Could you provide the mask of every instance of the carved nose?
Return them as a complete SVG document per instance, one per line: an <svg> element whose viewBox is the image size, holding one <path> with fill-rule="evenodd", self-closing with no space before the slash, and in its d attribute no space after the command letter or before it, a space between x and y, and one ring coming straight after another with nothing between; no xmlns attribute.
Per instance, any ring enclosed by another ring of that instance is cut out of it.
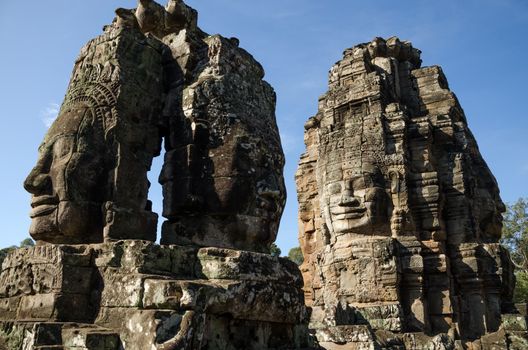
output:
<svg viewBox="0 0 528 350"><path fill-rule="evenodd" d="M25 180L23 185L26 190L30 193L36 195L44 194L50 189L51 185L51 180L48 174L40 173L39 169L36 166L31 172Z"/></svg>
<svg viewBox="0 0 528 350"><path fill-rule="evenodd" d="M257 191L260 196L265 197L271 199L275 199L280 198L281 194L280 187L278 183L276 178L271 175L262 181L259 181L257 185Z"/></svg>
<svg viewBox="0 0 528 350"><path fill-rule="evenodd" d="M339 203L340 206L357 206L359 205L359 201L358 198L352 195L348 194L343 194Z"/></svg>

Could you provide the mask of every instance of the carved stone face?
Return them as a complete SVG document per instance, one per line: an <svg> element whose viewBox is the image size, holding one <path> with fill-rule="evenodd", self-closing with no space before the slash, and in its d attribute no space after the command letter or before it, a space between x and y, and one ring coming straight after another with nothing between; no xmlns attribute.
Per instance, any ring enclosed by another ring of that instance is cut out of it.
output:
<svg viewBox="0 0 528 350"><path fill-rule="evenodd" d="M206 246L233 247L246 250L266 251L268 244L275 240L280 219L285 201L285 187L282 175L283 157L279 141L271 138L266 142L258 137L255 131L240 127L224 136L220 145L205 145L201 151L198 147L186 147L169 152L160 179L166 193L164 199L164 214L169 220L163 227L162 244L181 244L183 238L195 244Z"/></svg>
<svg viewBox="0 0 528 350"><path fill-rule="evenodd" d="M382 233L377 231L383 230L388 223L388 198L385 187L384 180L379 170L373 165L364 166L360 169L352 171L343 171L343 176L341 180L328 183L324 188L323 197L323 212L326 217L327 226L334 234L349 233L367 234Z"/></svg>
<svg viewBox="0 0 528 350"><path fill-rule="evenodd" d="M222 157L212 157L215 168L225 168L225 173L217 172L212 176L218 200L217 206L210 200L205 210L212 214L223 214L231 217L228 221L237 223L237 227L233 227L233 233L238 232L242 240L257 242L268 242L274 240L284 204L284 198L285 190L282 175L276 171L282 168L282 162L277 160L277 154L273 154L272 150L281 149L275 146L270 148L261 141L257 143L243 142L244 138L230 140L225 146L236 149L229 159L222 159ZM213 153L222 153L219 149Z"/></svg>
<svg viewBox="0 0 528 350"><path fill-rule="evenodd" d="M286 196L283 177L284 157L275 118L275 108L276 96L271 86L262 80L264 73L262 67L245 51L239 48L235 40L229 40L216 35L203 38L193 36L200 33L181 33L189 36L187 42L202 42L188 49L190 59L178 61L189 82L183 84L180 98L166 109L175 116L169 119L169 135L166 144L167 151L160 181L165 192L163 216L169 220L164 223L161 243L166 244L192 244L264 252L275 239ZM179 53L181 49L171 46L178 57L184 57ZM191 62L204 62L198 65Z"/></svg>
<svg viewBox="0 0 528 350"><path fill-rule="evenodd" d="M95 117L91 108L80 106L62 111L49 130L40 148L37 164L32 170L24 182L25 189L32 194L30 218L32 219L30 233L35 240L43 240L53 243L71 243L97 241L102 240L102 213L103 191L102 180L104 172L104 147L102 130L94 127Z"/></svg>

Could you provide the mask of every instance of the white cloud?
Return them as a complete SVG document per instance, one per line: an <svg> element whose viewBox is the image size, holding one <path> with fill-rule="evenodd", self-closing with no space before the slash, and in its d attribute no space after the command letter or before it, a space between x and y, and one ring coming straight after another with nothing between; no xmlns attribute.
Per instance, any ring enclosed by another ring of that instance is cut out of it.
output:
<svg viewBox="0 0 528 350"><path fill-rule="evenodd" d="M50 127L56 118L60 109L60 108L59 104L55 103L49 103L47 107L41 112L41 118L46 127Z"/></svg>

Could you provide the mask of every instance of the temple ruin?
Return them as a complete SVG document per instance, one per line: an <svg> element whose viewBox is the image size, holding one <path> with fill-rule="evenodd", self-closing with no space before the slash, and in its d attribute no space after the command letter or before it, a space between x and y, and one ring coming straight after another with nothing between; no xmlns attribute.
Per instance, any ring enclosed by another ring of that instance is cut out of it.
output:
<svg viewBox="0 0 528 350"><path fill-rule="evenodd" d="M439 66L421 67L420 51L399 38L379 39L347 49L329 73L329 90L320 99L317 114L305 123L305 147L296 176L299 206L299 236L305 262L299 267L289 259L270 256L270 245L275 241L286 198L283 170L285 162L275 116L276 94L264 78L264 68L233 38L207 34L198 27L198 13L180 0L170 0L165 7L151 0L140 0L136 9L117 9L114 21L80 50L60 112L41 144L37 163L23 183L32 196L30 233L37 246L10 251L0 269L0 350L111 350L367 349L456 350L527 349L528 345L526 318L513 305L514 269L507 250L500 245L503 206L495 179L481 156L462 109ZM152 211L147 173L164 146L166 154L159 180L163 189L163 224L158 245L158 215Z"/></svg>
<svg viewBox="0 0 528 350"><path fill-rule="evenodd" d="M14 251L3 263L0 279L0 337L10 349L168 350L173 349L260 349L306 346L305 312L300 271L292 261L269 255L270 244L275 240L286 197L283 175L284 158L275 119L275 91L265 80L262 66L232 38L206 34L197 27L197 12L179 0L170 0L166 8L150 0L141 0L135 10L117 9L115 21L104 28L104 33L81 48L61 110L39 149L38 162L23 184L32 195L30 235L38 242L36 247ZM166 151L161 178L164 197L164 221L160 245L155 243L158 218L147 196L149 185L147 175L154 157L160 154L163 139Z"/></svg>
<svg viewBox="0 0 528 350"><path fill-rule="evenodd" d="M512 301L514 284L513 267L507 251L497 243L501 235L503 205L496 181L479 152L476 142L468 127L464 113L455 95L449 89L446 77L439 66L421 67L420 51L407 42L392 37L388 39L376 38L371 42L345 50L343 59L334 65L329 74L329 90L319 100L318 113L305 124L306 151L301 157L296 177L299 205L299 236L305 259L302 267L306 302L311 308L310 326L322 346L327 349L391 348L404 349L519 349L526 346L525 319L516 312Z"/></svg>

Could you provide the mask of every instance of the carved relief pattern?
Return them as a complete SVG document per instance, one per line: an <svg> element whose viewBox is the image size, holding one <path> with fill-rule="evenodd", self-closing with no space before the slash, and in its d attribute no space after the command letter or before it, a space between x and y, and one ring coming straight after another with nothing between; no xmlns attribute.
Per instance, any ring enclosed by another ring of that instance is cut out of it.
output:
<svg viewBox="0 0 528 350"><path fill-rule="evenodd" d="M439 66L421 68L420 51L396 38L385 39L377 38L371 42L346 50L343 58L330 71L328 92L320 98L318 113L305 124L306 152L302 155L296 177L299 205L299 236L305 259L301 269L305 282L305 296L312 309L311 325L321 339L337 342L340 337L328 338L328 328L337 325L359 325L368 323L375 329L397 332L424 332L431 335L456 331L462 339L475 339L499 329L501 313L511 312L511 292L511 263L497 244L500 234L503 207L496 181L481 156L456 97L448 88L446 79ZM372 307L383 309L384 323L373 316ZM496 281L493 287L483 280Z"/></svg>
<svg viewBox="0 0 528 350"><path fill-rule="evenodd" d="M270 349L278 346L309 347L310 339L307 334L301 276L296 265L288 259L270 256L270 244L275 240L286 197L283 175L284 159L275 117L275 91L264 79L264 68L247 52L238 46L238 39L206 34L197 27L197 12L179 0L170 0L165 8L151 0L140 0L135 10L117 9L113 24L104 27L104 33L84 46L75 66L61 110L39 150L38 162L25 182L26 189L33 194L30 233L39 245L10 253L0 270L0 349L5 339L12 348L35 349L50 348L109 349ZM160 180L163 190L165 218L159 246L156 242L157 217L148 198L149 182L146 175L159 151L164 137L166 152Z"/></svg>

